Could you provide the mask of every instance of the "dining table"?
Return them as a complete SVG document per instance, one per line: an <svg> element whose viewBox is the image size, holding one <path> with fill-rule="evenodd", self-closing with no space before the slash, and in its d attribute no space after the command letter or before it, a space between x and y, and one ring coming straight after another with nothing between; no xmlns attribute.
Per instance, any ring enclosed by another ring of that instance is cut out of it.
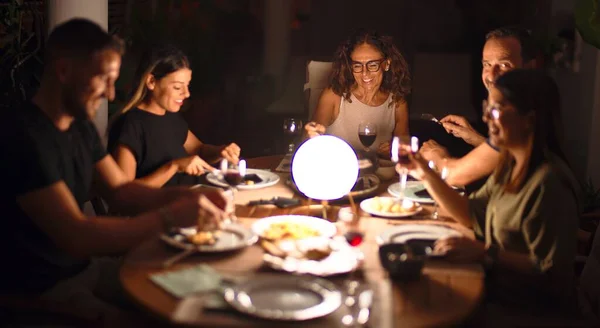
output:
<svg viewBox="0 0 600 328"><path fill-rule="evenodd" d="M358 246L364 255L363 263L355 272L324 278L342 288L349 278L360 280L361 285L374 290L374 295L368 327L429 327L454 326L467 320L477 309L483 297L484 289L484 271L481 265L476 263L453 263L440 258L426 261L419 279L408 281L397 281L391 279L379 261L377 237L386 230L405 224L420 224L443 225L456 229L466 236L474 237L472 231L442 216L436 220L428 219L423 215L399 219L375 217L360 211L360 227L365 233L363 242ZM193 294L185 297L176 297L166 291L150 279L153 274L180 270L200 264L206 264L218 272L228 276L246 278L291 275L266 267L263 260L264 250L258 243L233 252L213 254L193 254L167 268L163 267L163 262L182 251L166 245L158 236L146 241L133 249L124 257L120 272L120 281L128 297L140 310L166 325L214 327L344 327L342 318L350 310L343 304L334 312L323 317L300 322L259 319L236 311L229 307L214 309L204 309L202 295ZM289 172L276 172L281 177L277 184L265 188L252 190L239 190L235 195L236 212L238 223L249 227L260 218L295 213L307 208L307 199L290 187L288 182ZM288 208L279 208L272 205L248 205L249 200L270 199L275 196L301 198L301 205ZM247 166L251 168L275 171L284 156L266 156L247 160ZM388 196L387 187L397 179L382 181L374 195ZM431 211L433 206L424 206L424 211ZM348 204L338 204L338 206L351 206Z"/></svg>

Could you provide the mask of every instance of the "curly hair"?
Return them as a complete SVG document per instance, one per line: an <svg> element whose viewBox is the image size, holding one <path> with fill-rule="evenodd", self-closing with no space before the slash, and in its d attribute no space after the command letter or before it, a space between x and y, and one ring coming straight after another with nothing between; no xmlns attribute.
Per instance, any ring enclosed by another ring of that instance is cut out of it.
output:
<svg viewBox="0 0 600 328"><path fill-rule="evenodd" d="M358 29L347 38L337 49L334 56L330 78L330 87L335 94L342 96L350 102L351 89L355 82L354 76L351 67L352 60L351 55L355 48L361 45L366 44L371 45L381 52L384 58L391 61L390 69L387 71L383 71L383 79L380 88L381 92L392 93L392 104L405 100L411 89L411 79L408 65L403 56L393 43L392 37L380 35L375 31L364 29Z"/></svg>

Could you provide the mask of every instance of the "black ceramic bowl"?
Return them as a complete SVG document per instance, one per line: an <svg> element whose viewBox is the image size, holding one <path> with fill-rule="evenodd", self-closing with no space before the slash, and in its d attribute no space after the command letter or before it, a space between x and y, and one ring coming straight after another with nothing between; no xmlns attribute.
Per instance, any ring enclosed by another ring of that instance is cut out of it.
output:
<svg viewBox="0 0 600 328"><path fill-rule="evenodd" d="M388 273L393 280L400 281L405 281L416 280L420 278L422 269L425 261L426 256L423 252L421 247L415 247L415 244L395 243L381 245L379 249L379 257L381 265Z"/></svg>

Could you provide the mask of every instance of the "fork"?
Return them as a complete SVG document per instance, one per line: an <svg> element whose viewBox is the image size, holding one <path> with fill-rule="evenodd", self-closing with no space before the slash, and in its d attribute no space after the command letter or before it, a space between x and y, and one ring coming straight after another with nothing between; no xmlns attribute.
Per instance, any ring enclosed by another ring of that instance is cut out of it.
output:
<svg viewBox="0 0 600 328"><path fill-rule="evenodd" d="M442 125L442 124L436 117L431 114L427 113L423 113L425 114L421 114L421 119L428 120L432 121L438 124Z"/></svg>

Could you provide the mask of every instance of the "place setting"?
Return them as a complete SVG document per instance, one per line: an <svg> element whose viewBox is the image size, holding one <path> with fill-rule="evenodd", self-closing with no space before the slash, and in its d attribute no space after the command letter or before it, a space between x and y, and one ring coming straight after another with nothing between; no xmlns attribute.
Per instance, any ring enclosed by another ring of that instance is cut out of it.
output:
<svg viewBox="0 0 600 328"><path fill-rule="evenodd" d="M247 168L245 160L241 160L237 165L224 159L220 162L220 169L209 172L206 176L207 181L216 186L227 188L234 188L238 190L253 190L260 189L272 186L278 183L280 179L279 175L267 170Z"/></svg>

